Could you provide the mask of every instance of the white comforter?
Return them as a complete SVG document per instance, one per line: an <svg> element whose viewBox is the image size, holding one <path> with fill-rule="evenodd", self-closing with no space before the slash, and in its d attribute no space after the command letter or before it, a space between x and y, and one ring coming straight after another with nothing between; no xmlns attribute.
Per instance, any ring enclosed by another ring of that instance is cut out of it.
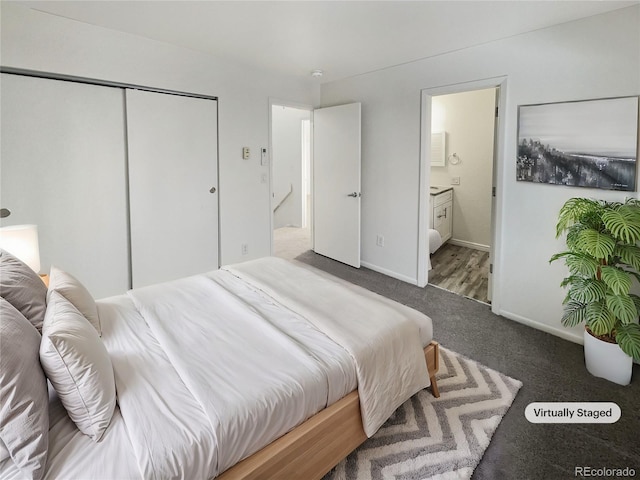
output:
<svg viewBox="0 0 640 480"><path fill-rule="evenodd" d="M284 260L269 257L225 269L300 314L313 325L347 350L354 360L358 377L358 387L364 431L370 438L400 405L418 391L430 385L417 324L384 301L357 295L338 284Z"/></svg>
<svg viewBox="0 0 640 480"><path fill-rule="evenodd" d="M152 448L138 448L137 454L144 478L211 478L285 433L354 388L356 383L352 364L343 349L313 329L298 315L273 304L224 271L218 271L206 276L202 275L134 290L128 293L169 362L163 370L169 370L167 389L179 384L184 395L192 397L183 399L171 393L172 403L152 390L151 397L144 391L119 399L120 407L134 444ZM167 418L171 411L190 412L191 418L172 418L172 422L139 423L140 409L150 418ZM121 381L131 374L129 368L122 369L117 362L114 366L119 392ZM291 324L286 334L271 322L277 321ZM238 289L241 296L230 293L227 288ZM195 458L186 450L196 446ZM157 447L150 442L162 438ZM247 295L256 301L247 304ZM180 450L181 455L175 455L175 447Z"/></svg>

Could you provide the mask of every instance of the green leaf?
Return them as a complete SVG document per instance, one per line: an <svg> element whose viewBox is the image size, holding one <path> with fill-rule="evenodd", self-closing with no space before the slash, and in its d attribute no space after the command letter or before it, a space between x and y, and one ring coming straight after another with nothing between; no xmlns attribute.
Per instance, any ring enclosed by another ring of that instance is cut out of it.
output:
<svg viewBox="0 0 640 480"><path fill-rule="evenodd" d="M631 287L631 278L629 273L621 269L610 266L603 266L601 269L602 275L602 279L607 286L617 295L628 295Z"/></svg>
<svg viewBox="0 0 640 480"><path fill-rule="evenodd" d="M558 237L572 225L579 222L579 221L586 213L599 210L601 208L599 201L583 198L571 198L564 204L559 213L556 228L556 237Z"/></svg>
<svg viewBox="0 0 640 480"><path fill-rule="evenodd" d="M627 295L606 295L606 307L619 319L622 324L628 324L638 319L638 311L632 298Z"/></svg>
<svg viewBox="0 0 640 480"><path fill-rule="evenodd" d="M616 241L610 236L608 234L599 232L593 229L584 229L578 236L576 243L576 247L581 251L598 259L606 259L612 255L616 244Z"/></svg>
<svg viewBox="0 0 640 480"><path fill-rule="evenodd" d="M616 340L621 349L636 360L640 360L640 325L633 323L625 325L620 325L617 330L616 335Z"/></svg>
<svg viewBox="0 0 640 480"><path fill-rule="evenodd" d="M599 264L596 260L589 256L584 254L571 252L567 251L553 255L549 261L550 263L561 258L565 258L565 263L568 267L572 275L580 275L586 277L594 277L598 271Z"/></svg>
<svg viewBox="0 0 640 480"><path fill-rule="evenodd" d="M573 327L582 323L585 322L586 316L586 305L582 303L574 301L569 301L566 305L564 309L564 313L561 322L563 326L568 327Z"/></svg>
<svg viewBox="0 0 640 480"><path fill-rule="evenodd" d="M591 278L570 277L570 281L571 287L568 293L568 295L571 299L581 303L597 302L605 299L606 293L606 285L604 282Z"/></svg>
<svg viewBox="0 0 640 480"><path fill-rule="evenodd" d="M566 242L567 246L570 250L575 251L577 242L582 231L589 228L582 224L576 224L572 226L567 230Z"/></svg>
<svg viewBox="0 0 640 480"><path fill-rule="evenodd" d="M591 277L595 276L600 265L595 259L586 255L576 253L570 255L565 258L565 262L572 274L582 275L586 277Z"/></svg>
<svg viewBox="0 0 640 480"><path fill-rule="evenodd" d="M559 259L567 256L572 254L572 252L563 252L555 254L550 258L549 263L551 263Z"/></svg>
<svg viewBox="0 0 640 480"><path fill-rule="evenodd" d="M602 213L602 219L606 228L610 231L615 238L623 241L629 244L634 244L640 240L640 209L631 205L624 205L615 210L609 210Z"/></svg>
<svg viewBox="0 0 640 480"><path fill-rule="evenodd" d="M611 333L614 328L616 323L616 319L612 312L608 309L603 301L590 303L586 307L586 323L595 335L603 335Z"/></svg>
<svg viewBox="0 0 640 480"><path fill-rule="evenodd" d="M571 284L578 279L582 277L569 276L569 277L564 278L560 285L563 288Z"/></svg>
<svg viewBox="0 0 640 480"><path fill-rule="evenodd" d="M614 251L614 255L620 259L620 261L636 270L636 271L640 271L640 249L636 246L618 244Z"/></svg>

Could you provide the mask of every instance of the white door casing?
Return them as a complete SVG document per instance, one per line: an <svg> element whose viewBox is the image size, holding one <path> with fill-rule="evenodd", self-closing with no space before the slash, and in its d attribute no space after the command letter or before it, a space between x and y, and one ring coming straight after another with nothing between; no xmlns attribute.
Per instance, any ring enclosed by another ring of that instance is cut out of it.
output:
<svg viewBox="0 0 640 480"><path fill-rule="evenodd" d="M357 268L360 268L361 178L361 103L354 103L314 110L313 143L313 188L314 208L313 221L314 251L320 254Z"/></svg>
<svg viewBox="0 0 640 480"><path fill-rule="evenodd" d="M218 254L218 198L217 137L217 102L213 100L127 89L126 93L130 198L132 283L134 288L217 269L219 265Z"/></svg>
<svg viewBox="0 0 640 480"><path fill-rule="evenodd" d="M421 128L420 173L418 231L418 253L417 286L424 287L428 282L428 229L430 212L428 202L430 180L431 110L432 97L438 95L444 95L489 88L496 88L497 97L496 102L500 112L504 111L506 103L507 76L501 76L474 81L434 88L425 89L421 91ZM493 313L500 314L501 310L499 297L500 291L500 262L502 246L501 236L502 228L502 219L500 213L502 209L500 195L494 195L492 199L492 216L490 257L493 268L490 280L491 284L490 288L491 308ZM504 147L504 127L503 116L498 115L495 123L494 138L493 184L498 190L504 181L503 177Z"/></svg>

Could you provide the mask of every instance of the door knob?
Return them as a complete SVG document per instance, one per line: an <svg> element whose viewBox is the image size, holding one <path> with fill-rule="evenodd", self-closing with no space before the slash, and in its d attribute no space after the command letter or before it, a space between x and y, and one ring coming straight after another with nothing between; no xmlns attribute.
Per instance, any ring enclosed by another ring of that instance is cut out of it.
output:
<svg viewBox="0 0 640 480"><path fill-rule="evenodd" d="M347 196L356 198L361 196L361 194L357 192L353 192L347 195Z"/></svg>
<svg viewBox="0 0 640 480"><path fill-rule="evenodd" d="M0 211L0 218L4 218L8 217L11 213L10 210L9 210L5 208L1 208Z"/></svg>
<svg viewBox="0 0 640 480"><path fill-rule="evenodd" d="M210 187L212 188L208 191L213 194L214 193L216 192L216 187Z"/></svg>

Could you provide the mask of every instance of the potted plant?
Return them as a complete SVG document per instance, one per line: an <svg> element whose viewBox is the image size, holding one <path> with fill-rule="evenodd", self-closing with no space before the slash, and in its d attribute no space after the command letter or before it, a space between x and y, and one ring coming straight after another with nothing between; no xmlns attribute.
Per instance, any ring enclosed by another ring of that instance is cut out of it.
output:
<svg viewBox="0 0 640 480"><path fill-rule="evenodd" d="M562 281L561 286L569 288L564 303L562 323L565 327L571 327L584 323L585 357L586 367L591 374L625 385L630 384L633 359L640 360L640 328L638 321L640 314L640 296L631 293L633 278L640 281L640 200L630 199L623 203L583 198L572 198L566 202L559 212L556 234L556 239L566 232L567 251L552 255L550 262L563 258L569 270L569 276Z"/></svg>

